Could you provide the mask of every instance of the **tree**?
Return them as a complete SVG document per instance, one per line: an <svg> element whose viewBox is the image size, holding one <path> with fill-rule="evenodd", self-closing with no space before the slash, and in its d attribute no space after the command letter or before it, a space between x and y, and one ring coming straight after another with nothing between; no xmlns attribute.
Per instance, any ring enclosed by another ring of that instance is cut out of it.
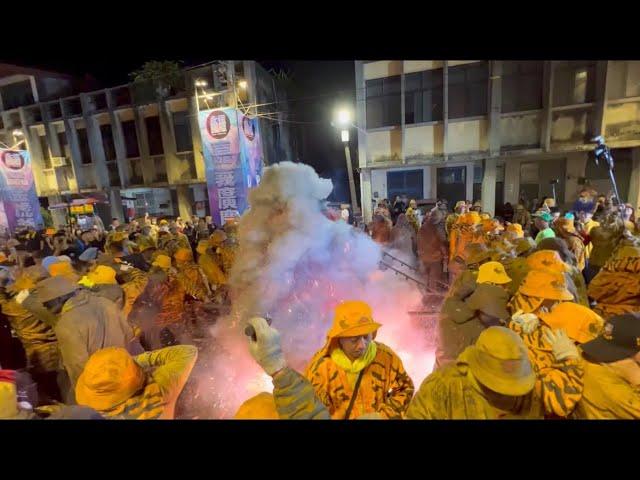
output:
<svg viewBox="0 0 640 480"><path fill-rule="evenodd" d="M135 71L130 74L133 80L134 84L140 84L153 85L156 93L159 98L165 98L170 94L171 90L177 88L182 80L182 71L179 63L174 61L147 61L140 69Z"/></svg>

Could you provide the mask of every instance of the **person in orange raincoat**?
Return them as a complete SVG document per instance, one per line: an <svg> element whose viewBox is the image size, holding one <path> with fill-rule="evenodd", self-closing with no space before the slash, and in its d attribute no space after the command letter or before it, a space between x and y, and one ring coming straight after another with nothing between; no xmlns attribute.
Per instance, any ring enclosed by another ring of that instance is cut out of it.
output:
<svg viewBox="0 0 640 480"><path fill-rule="evenodd" d="M588 285L588 295L597 302L593 309L605 318L626 313L640 312L640 247L627 246L625 245L616 250L610 259Z"/></svg>
<svg viewBox="0 0 640 480"><path fill-rule="evenodd" d="M583 385L584 363L575 344L583 344L596 338L602 331L605 321L588 307L571 302L557 304L550 312L540 312L539 316L532 314L521 314L516 312L508 326L520 335L528 349L529 357L537 378L535 388L538 397L542 399L546 416L565 418L571 414L582 397Z"/></svg>
<svg viewBox="0 0 640 480"><path fill-rule="evenodd" d="M400 359L389 347L374 340L377 331L381 325L373 320L372 311L367 303L360 301L345 301L336 307L333 325L327 335L326 344L313 357L306 371L306 376L310 381L318 397L328 409L333 419L354 419L367 414L376 414L383 418L401 418L406 410L414 392L413 382L406 372Z"/></svg>
<svg viewBox="0 0 640 480"><path fill-rule="evenodd" d="M519 312L524 313L531 313L538 314L544 311L549 311L559 303L565 301L574 301L574 296L566 287L566 278L562 273L550 270L530 270L515 294L509 302L508 307L512 315Z"/></svg>
<svg viewBox="0 0 640 480"><path fill-rule="evenodd" d="M464 252L467 245L474 243L484 243L484 239L481 231L477 228L480 223L480 215L476 212L469 212L459 216L452 228L449 237L449 280L451 285L460 273L456 260L456 258L465 258Z"/></svg>

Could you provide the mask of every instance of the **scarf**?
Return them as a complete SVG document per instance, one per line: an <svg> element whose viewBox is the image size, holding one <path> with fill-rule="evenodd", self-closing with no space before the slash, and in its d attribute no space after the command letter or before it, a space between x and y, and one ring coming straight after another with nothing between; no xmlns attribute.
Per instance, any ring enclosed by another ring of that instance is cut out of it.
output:
<svg viewBox="0 0 640 480"><path fill-rule="evenodd" d="M341 368L346 372L348 380L352 386L355 385L355 381L357 380L358 373L368 366L374 359L377 353L377 344L373 341L369 343L369 344L364 354L359 358L352 362L339 347L335 348L331 353L331 359Z"/></svg>

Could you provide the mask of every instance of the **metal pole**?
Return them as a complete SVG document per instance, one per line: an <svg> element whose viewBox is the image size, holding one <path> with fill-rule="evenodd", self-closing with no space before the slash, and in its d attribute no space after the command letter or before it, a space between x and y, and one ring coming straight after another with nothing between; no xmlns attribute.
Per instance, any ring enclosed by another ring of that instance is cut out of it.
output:
<svg viewBox="0 0 640 480"><path fill-rule="evenodd" d="M358 205L358 200L356 194L354 178L350 152L349 146L348 142L345 142L345 153L349 180L351 201L354 214L360 214L360 209Z"/></svg>

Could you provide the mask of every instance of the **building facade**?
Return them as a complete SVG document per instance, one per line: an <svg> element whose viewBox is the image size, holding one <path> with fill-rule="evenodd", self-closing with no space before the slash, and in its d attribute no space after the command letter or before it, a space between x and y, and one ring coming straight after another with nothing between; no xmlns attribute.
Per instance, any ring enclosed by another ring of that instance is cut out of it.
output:
<svg viewBox="0 0 640 480"><path fill-rule="evenodd" d="M163 91L154 83L135 83L73 95L73 83L69 77L12 66L0 66L0 142L9 147L27 149L31 155L37 192L40 197L47 197L50 204L60 203L74 195L106 194L111 208L105 215L123 219L125 212L135 208L136 214L189 216L209 213L204 161L198 123L198 112L205 109L235 107L250 115L258 115L265 163L295 159L286 125L280 118L278 102L286 101L286 94L277 83L258 63L251 61L221 61L183 70L180 81ZM54 220L58 225L66 222L61 212Z"/></svg>
<svg viewBox="0 0 640 480"><path fill-rule="evenodd" d="M485 211L499 214L502 204L523 201L530 207L536 200L555 194L559 205L570 205L584 186L589 185L602 193L611 190L607 168L595 165L591 138L603 134L616 162L615 171L621 198L635 206L640 205L640 61L449 61L445 60L397 61L355 61L359 158L363 212L366 220L371 220L373 205L379 200L403 194L422 199L446 198L450 205L457 200L481 200Z"/></svg>

